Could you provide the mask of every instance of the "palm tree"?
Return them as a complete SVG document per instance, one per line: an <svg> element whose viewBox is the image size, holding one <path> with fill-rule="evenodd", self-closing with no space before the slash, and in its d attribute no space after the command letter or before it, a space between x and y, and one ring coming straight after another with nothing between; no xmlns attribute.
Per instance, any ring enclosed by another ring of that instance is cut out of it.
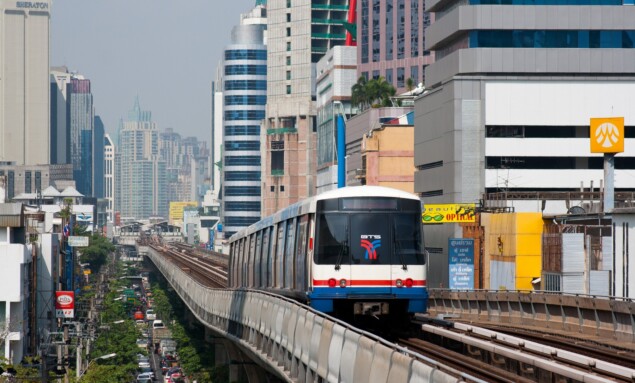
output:
<svg viewBox="0 0 635 383"><path fill-rule="evenodd" d="M353 105L357 105L362 112L369 107L390 106L390 97L395 95L396 91L394 87L389 83L388 83L384 77L380 77L376 79L367 80L362 76L358 79L357 83L353 85L351 101Z"/></svg>
<svg viewBox="0 0 635 383"><path fill-rule="evenodd" d="M353 105L357 105L360 110L364 110L369 102L367 93L368 89L368 81L364 76L360 76L357 81L352 87L351 91L352 93L351 98L351 102Z"/></svg>

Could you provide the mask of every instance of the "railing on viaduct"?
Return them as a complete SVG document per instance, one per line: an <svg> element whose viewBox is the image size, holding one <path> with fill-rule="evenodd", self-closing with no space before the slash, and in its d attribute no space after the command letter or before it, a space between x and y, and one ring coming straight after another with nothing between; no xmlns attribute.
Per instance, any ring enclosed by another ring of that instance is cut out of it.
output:
<svg viewBox="0 0 635 383"><path fill-rule="evenodd" d="M555 293L543 291L446 290L442 289L429 289L429 314L433 316L450 314L460 316L461 320L513 325L532 326L573 334L578 333L614 340L620 342L635 342L635 301L631 299L577 294Z"/></svg>
<svg viewBox="0 0 635 383"><path fill-rule="evenodd" d="M318 377L327 382L403 382L407 383L434 382L450 383L463 381L462 373L450 369L424 357L387 342L371 334L363 332L288 299L259 291L210 289L199 284L151 248L146 248L148 256L199 321L214 332L230 340L255 362L270 372L289 382L315 381Z"/></svg>

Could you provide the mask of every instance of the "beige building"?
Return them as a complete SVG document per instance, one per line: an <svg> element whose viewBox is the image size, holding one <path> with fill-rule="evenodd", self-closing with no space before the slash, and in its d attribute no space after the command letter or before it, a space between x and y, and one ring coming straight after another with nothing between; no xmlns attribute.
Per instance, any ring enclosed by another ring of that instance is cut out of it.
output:
<svg viewBox="0 0 635 383"><path fill-rule="evenodd" d="M407 192L414 193L414 124L404 125L389 123L363 134L361 151L362 159L362 171L358 174L358 178L362 179L362 184L388 187L402 190Z"/></svg>
<svg viewBox="0 0 635 383"><path fill-rule="evenodd" d="M0 161L12 161L19 165L27 165L46 164L50 162L50 114L49 47L49 31L51 0L41 0L36 2L0 0Z"/></svg>

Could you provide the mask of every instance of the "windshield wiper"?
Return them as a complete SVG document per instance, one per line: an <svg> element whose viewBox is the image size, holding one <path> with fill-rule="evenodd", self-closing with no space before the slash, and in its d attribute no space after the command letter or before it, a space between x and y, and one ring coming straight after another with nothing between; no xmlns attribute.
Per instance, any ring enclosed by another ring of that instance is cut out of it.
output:
<svg viewBox="0 0 635 383"><path fill-rule="evenodd" d="M339 251L337 260L335 266L335 270L339 270L341 269L341 265L343 258L344 255L347 251L348 245L348 241L344 241L341 246Z"/></svg>
<svg viewBox="0 0 635 383"><path fill-rule="evenodd" d="M402 265L402 269L406 271L408 270L408 268L404 258L404 256L401 250L401 245L399 241L397 239L397 233L396 228L397 227L393 226L393 239L395 250L398 253L400 262Z"/></svg>

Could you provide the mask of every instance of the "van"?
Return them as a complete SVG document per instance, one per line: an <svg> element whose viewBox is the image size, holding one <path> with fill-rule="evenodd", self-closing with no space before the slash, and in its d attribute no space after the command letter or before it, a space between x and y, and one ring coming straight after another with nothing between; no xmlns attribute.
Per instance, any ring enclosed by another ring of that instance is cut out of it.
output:
<svg viewBox="0 0 635 383"><path fill-rule="evenodd" d="M147 309L146 312L146 319L150 321L151 319L152 321L156 320L156 314L155 314L153 309Z"/></svg>
<svg viewBox="0 0 635 383"><path fill-rule="evenodd" d="M165 327L162 321L160 320L154 320L152 324L153 329L159 328L163 328Z"/></svg>

